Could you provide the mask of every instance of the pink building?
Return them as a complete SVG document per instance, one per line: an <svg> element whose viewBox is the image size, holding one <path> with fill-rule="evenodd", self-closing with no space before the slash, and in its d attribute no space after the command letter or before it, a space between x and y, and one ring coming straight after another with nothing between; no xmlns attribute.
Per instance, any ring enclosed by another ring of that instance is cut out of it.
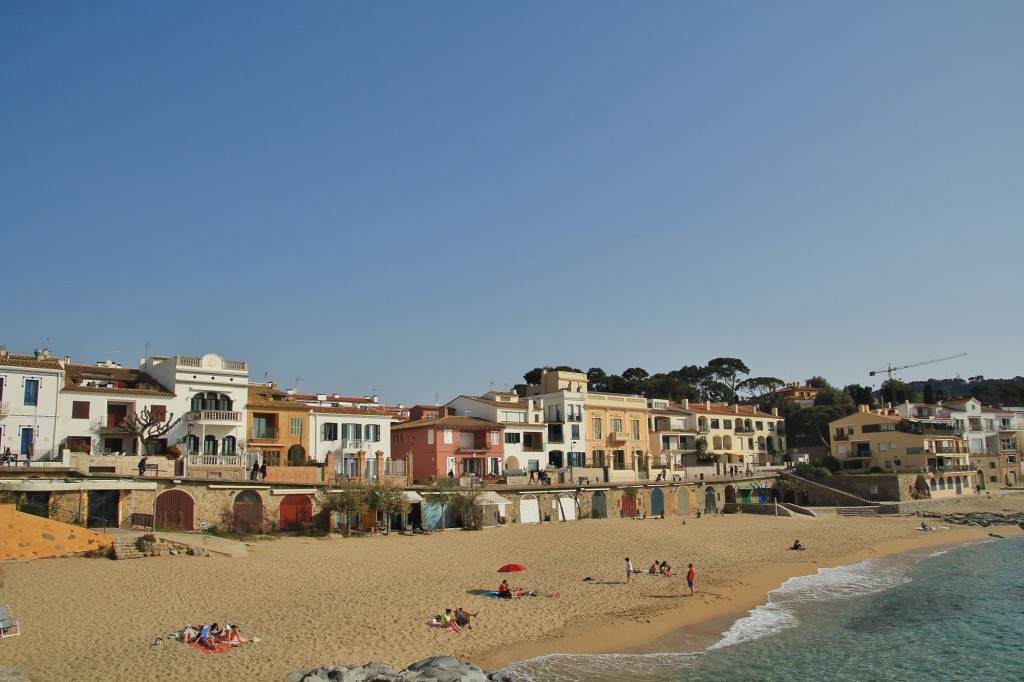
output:
<svg viewBox="0 0 1024 682"><path fill-rule="evenodd" d="M480 418L452 415L449 408L442 406L415 406L410 409L410 421L392 426L392 458L406 459L412 454L412 475L414 483L424 484L432 477L473 475L480 478L500 472L504 456L503 425Z"/></svg>

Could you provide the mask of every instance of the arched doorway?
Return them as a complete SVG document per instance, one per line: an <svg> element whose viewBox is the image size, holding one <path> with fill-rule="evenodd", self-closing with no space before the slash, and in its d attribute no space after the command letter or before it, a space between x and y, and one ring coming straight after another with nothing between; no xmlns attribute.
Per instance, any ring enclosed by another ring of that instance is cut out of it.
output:
<svg viewBox="0 0 1024 682"><path fill-rule="evenodd" d="M665 513L665 504L664 495L661 489L655 487L651 492L650 509L651 507L651 515L655 517L663 516Z"/></svg>
<svg viewBox="0 0 1024 682"><path fill-rule="evenodd" d="M621 499L621 515L625 518L631 518L636 515L638 507L638 499L628 494L624 494Z"/></svg>
<svg viewBox="0 0 1024 682"><path fill-rule="evenodd" d="M736 489L731 485L725 485L725 503L736 503Z"/></svg>
<svg viewBox="0 0 1024 682"><path fill-rule="evenodd" d="M704 499L704 514L713 514L717 513L717 508L716 493L713 487L709 486L705 488Z"/></svg>
<svg viewBox="0 0 1024 682"><path fill-rule="evenodd" d="M508 456L505 461L505 471L513 470L517 470L521 468L520 462L516 456Z"/></svg>
<svg viewBox="0 0 1024 682"><path fill-rule="evenodd" d="M679 490L677 496L678 514L682 515L691 513L691 505L690 501L691 499L689 489L684 487Z"/></svg>
<svg viewBox="0 0 1024 682"><path fill-rule="evenodd" d="M251 533L263 531L263 505L261 497L257 492L250 490L243 490L235 496L233 507L233 516L232 531L240 533Z"/></svg>
<svg viewBox="0 0 1024 682"><path fill-rule="evenodd" d="M312 503L307 495L285 495L280 504L280 530L285 531L296 531L301 529L302 525L311 521L312 517Z"/></svg>
<svg viewBox="0 0 1024 682"><path fill-rule="evenodd" d="M191 531L195 529L194 522L194 499L183 490L173 489L162 493L156 498L155 527L160 528Z"/></svg>
<svg viewBox="0 0 1024 682"><path fill-rule="evenodd" d="M305 449L302 445L294 444L288 450L288 466L304 466L306 463L306 454Z"/></svg>
<svg viewBox="0 0 1024 682"><path fill-rule="evenodd" d="M524 495L520 501L520 508L519 512L520 518L520 523L526 524L529 523L540 523L539 503L535 495Z"/></svg>
<svg viewBox="0 0 1024 682"><path fill-rule="evenodd" d="M607 498L603 491L597 491L593 494L592 501L592 518L597 519L604 519L608 517Z"/></svg>
<svg viewBox="0 0 1024 682"><path fill-rule="evenodd" d="M576 520L577 516L576 509L576 500L570 495L565 494L560 496L557 500L557 510L558 516L557 520L562 521L567 521Z"/></svg>

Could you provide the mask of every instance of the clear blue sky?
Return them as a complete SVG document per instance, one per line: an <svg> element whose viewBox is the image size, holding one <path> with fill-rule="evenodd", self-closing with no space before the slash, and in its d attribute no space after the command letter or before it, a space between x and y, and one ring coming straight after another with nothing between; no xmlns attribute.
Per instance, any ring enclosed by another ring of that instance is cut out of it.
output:
<svg viewBox="0 0 1024 682"><path fill-rule="evenodd" d="M967 351L965 358L902 372L902 378L1020 375L1024 183L1024 2L169 2L10 2L0 3L0 219L3 235L2 340L13 353L45 346L80 363L108 359L134 366L149 340L155 355L219 353L250 362L250 376L310 392L377 393L387 402L431 402L513 385L532 367L564 364L616 373L636 365L656 374L721 356L741 357L757 375L796 381L820 374L836 385L873 382L867 371Z"/></svg>

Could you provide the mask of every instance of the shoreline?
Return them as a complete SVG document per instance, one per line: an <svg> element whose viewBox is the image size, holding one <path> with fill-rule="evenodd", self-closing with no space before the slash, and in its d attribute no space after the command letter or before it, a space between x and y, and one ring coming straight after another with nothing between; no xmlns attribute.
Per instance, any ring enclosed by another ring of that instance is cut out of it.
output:
<svg viewBox="0 0 1024 682"><path fill-rule="evenodd" d="M823 561L813 560L773 564L754 572L739 576L735 587L718 590L719 599L709 601L701 599L699 581L694 597L684 596L685 603L653 615L649 622L643 623L628 620L577 627L557 638L540 642L523 642L487 652L471 661L485 671L496 671L510 664L551 655L676 653L664 647L665 642L698 635L717 640L734 624L752 611L768 602L768 595L791 579L812 575L824 568L833 568L925 549L957 548L975 542L989 540L994 527L1005 537L1024 536L1024 531L1016 526L982 527L965 526L932 533L923 533L918 537L882 541L847 554ZM615 649L599 645L615 639ZM690 600L703 605L696 610ZM607 636L614 630L614 638Z"/></svg>

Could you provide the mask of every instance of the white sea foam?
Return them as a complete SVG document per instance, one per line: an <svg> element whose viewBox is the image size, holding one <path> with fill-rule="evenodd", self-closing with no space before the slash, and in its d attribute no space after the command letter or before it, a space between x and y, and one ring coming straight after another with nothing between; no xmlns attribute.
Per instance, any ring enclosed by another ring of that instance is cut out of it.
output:
<svg viewBox="0 0 1024 682"><path fill-rule="evenodd" d="M708 648L713 650L759 639L798 625L797 609L800 604L857 598L887 590L909 580L907 563L881 560L868 560L855 564L831 568L824 568L812 575L792 578L768 595L769 602L758 607L732 625L719 641Z"/></svg>
<svg viewBox="0 0 1024 682"><path fill-rule="evenodd" d="M519 682L578 682L584 680L614 680L624 682L630 680L646 680L691 665L699 653L656 653L652 654L592 654L580 655L554 654L509 664L500 670Z"/></svg>

